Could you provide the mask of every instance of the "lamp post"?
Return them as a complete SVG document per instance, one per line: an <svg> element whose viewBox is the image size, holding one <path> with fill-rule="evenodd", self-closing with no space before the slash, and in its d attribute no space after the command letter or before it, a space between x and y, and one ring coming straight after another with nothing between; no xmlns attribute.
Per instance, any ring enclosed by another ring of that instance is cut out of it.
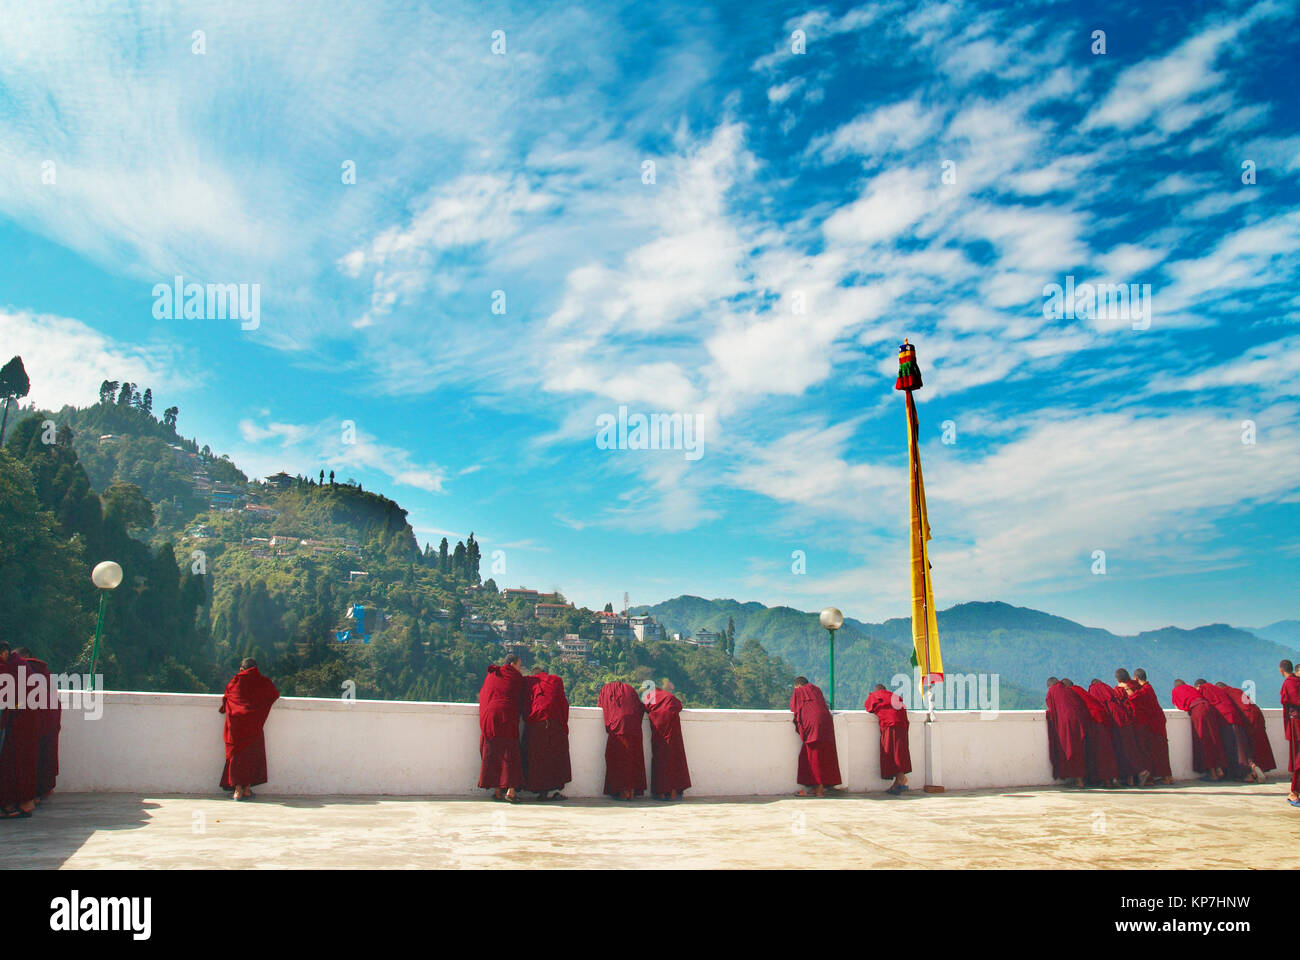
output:
<svg viewBox="0 0 1300 960"><path fill-rule="evenodd" d="M93 568L91 580L100 591L100 598L97 623L92 649L92 659L89 680L89 689L94 690L97 661L99 656L102 628L104 623L107 593L119 586L123 578L123 572L119 564L113 561L102 561Z"/></svg>
<svg viewBox="0 0 1300 960"><path fill-rule="evenodd" d="M830 709L834 710L835 696L834 651L835 633L842 626L843 616L839 608L829 607L822 610L819 617L821 625L828 630L830 659L829 702Z"/></svg>

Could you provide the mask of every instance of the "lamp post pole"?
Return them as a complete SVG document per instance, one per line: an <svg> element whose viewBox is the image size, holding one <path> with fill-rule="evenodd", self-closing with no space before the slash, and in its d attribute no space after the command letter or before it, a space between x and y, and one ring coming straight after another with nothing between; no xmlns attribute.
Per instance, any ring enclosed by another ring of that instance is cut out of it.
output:
<svg viewBox="0 0 1300 960"><path fill-rule="evenodd" d="M95 689L95 682L97 663L99 657L103 624L105 618L107 594L121 583L123 575L120 565L112 561L103 561L95 566L92 572L92 582L100 591L100 597L96 630L92 646L92 659L90 669L89 690Z"/></svg>
<svg viewBox="0 0 1300 960"><path fill-rule="evenodd" d="M827 607L821 613L819 619L822 626L827 629L829 638L829 655L830 659L829 666L829 708L834 711L835 701L834 644L836 631L843 625L843 615L837 608Z"/></svg>

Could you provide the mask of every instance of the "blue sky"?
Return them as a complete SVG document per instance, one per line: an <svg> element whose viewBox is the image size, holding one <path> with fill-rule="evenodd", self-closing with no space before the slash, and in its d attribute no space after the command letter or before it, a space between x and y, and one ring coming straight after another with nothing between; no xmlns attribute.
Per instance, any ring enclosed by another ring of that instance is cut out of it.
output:
<svg viewBox="0 0 1300 960"><path fill-rule="evenodd" d="M0 29L0 342L24 356L39 404L91 403L104 377L153 386L157 406L179 405L181 429L258 475L333 469L403 503L422 541L476 533L500 586L559 587L581 604L650 603L685 592L817 609L830 602L863 620L905 615L908 588L904 409L892 384L901 338L914 341L927 386L918 394L939 604L1001 598L1121 631L1222 621L1254 626L1298 615L1300 438L1300 127L1294 89L1295 4L1264 3L823 5L368 3L345 16L320 4L108 4L94 15L60 2L7 6ZM259 284L258 329L227 319L156 319L153 287L180 275L191 282ZM596 419L620 408L687 415L704 428L703 454L598 447ZM1109 315L1045 316L1045 286L1072 282L1150 285L1149 324Z"/></svg>

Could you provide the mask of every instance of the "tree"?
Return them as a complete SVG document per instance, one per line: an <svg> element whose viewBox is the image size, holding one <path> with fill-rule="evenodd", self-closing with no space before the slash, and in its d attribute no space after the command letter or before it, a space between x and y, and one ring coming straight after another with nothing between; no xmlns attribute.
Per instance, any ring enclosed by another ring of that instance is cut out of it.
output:
<svg viewBox="0 0 1300 960"><path fill-rule="evenodd" d="M613 608L611 602L607 602L604 607L604 612L609 613L613 613Z"/></svg>
<svg viewBox="0 0 1300 960"><path fill-rule="evenodd" d="M323 486L324 482L324 470L322 469L319 474L319 485Z"/></svg>
<svg viewBox="0 0 1300 960"><path fill-rule="evenodd" d="M153 507L138 485L131 483L114 483L107 489L102 497L105 522L119 521L124 528L137 527L150 527L154 524Z"/></svg>
<svg viewBox="0 0 1300 960"><path fill-rule="evenodd" d="M725 651L729 657L734 656L735 648L735 629L734 618L729 616L728 621L725 638Z"/></svg>
<svg viewBox="0 0 1300 960"><path fill-rule="evenodd" d="M101 404L108 405L112 403L120 385L118 381L103 380L101 384L99 392L99 401Z"/></svg>
<svg viewBox="0 0 1300 960"><path fill-rule="evenodd" d="M134 393L134 385L128 382L124 382L121 387L117 400L118 407L130 407Z"/></svg>
<svg viewBox="0 0 1300 960"><path fill-rule="evenodd" d="M3 418L0 418L0 446L3 446L4 434L11 401L28 395L30 388L30 382L25 370L20 356L15 356L0 369L0 396L4 400Z"/></svg>
<svg viewBox="0 0 1300 960"><path fill-rule="evenodd" d="M441 574L446 574L450 573L449 544L447 538L444 536L441 541L439 548L439 562L438 568Z"/></svg>
<svg viewBox="0 0 1300 960"><path fill-rule="evenodd" d="M177 406L171 406L164 410L163 419L164 426L170 427L174 431L176 426L178 411Z"/></svg>
<svg viewBox="0 0 1300 960"><path fill-rule="evenodd" d="M151 388L146 388L140 400L140 407L147 413L152 413L152 403L153 401Z"/></svg>
<svg viewBox="0 0 1300 960"><path fill-rule="evenodd" d="M329 474L329 483L332 488L335 484L335 471L330 469Z"/></svg>

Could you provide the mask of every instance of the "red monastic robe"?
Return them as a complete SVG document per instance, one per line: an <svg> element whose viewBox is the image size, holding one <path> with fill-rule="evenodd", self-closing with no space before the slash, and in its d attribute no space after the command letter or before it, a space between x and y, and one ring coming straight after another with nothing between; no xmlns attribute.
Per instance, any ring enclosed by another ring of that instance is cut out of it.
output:
<svg viewBox="0 0 1300 960"><path fill-rule="evenodd" d="M1110 729L1119 777L1125 780L1140 774L1145 767L1143 763L1143 754L1136 741L1133 716L1124 693L1098 680L1090 685L1089 692L1096 700L1104 705L1111 719Z"/></svg>
<svg viewBox="0 0 1300 960"><path fill-rule="evenodd" d="M0 665L0 674L6 674L16 702L14 709L4 709L0 722L4 739L0 749L0 808L16 808L35 800L38 795L39 752L43 711L32 708L28 700L30 687L28 678L40 676L28 660L12 652Z"/></svg>
<svg viewBox="0 0 1300 960"><path fill-rule="evenodd" d="M41 676L42 693L45 703L39 710L41 716L38 746L37 796L44 797L54 790L58 772L58 741L61 728L61 705L57 689L46 662L28 656L27 661L30 668Z"/></svg>
<svg viewBox="0 0 1300 960"><path fill-rule="evenodd" d="M1054 753L1053 776L1057 779L1083 778L1087 774L1086 733L1091 717L1082 699L1058 681L1049 687L1045 698L1049 736L1049 752Z"/></svg>
<svg viewBox="0 0 1300 960"><path fill-rule="evenodd" d="M226 760L219 785L224 789L232 791L236 785L255 786L268 782L267 763L263 727L273 704L280 696L272 681L262 675L255 666L236 674L227 685L219 712L226 714L223 734Z"/></svg>
<svg viewBox="0 0 1300 960"><path fill-rule="evenodd" d="M1283 713L1284 732L1289 746L1288 770L1292 773L1290 792L1300 793L1300 677L1293 676L1286 677L1279 695Z"/></svg>
<svg viewBox="0 0 1300 960"><path fill-rule="evenodd" d="M645 703L651 726L652 759L651 764L651 791L657 795L665 795L690 788L691 783L682 733L680 718L682 704L674 695L663 690L656 690L649 695Z"/></svg>
<svg viewBox="0 0 1300 960"><path fill-rule="evenodd" d="M1209 702L1198 689L1185 683L1172 688L1171 696L1174 706L1188 713L1191 722L1192 736L1193 767L1196 772L1203 773L1213 769L1223 769L1227 762L1219 731L1219 717Z"/></svg>
<svg viewBox="0 0 1300 960"><path fill-rule="evenodd" d="M568 724L569 706L561 677L547 673L525 678L525 704L526 710L523 743L524 786L527 790L546 792L560 789L572 779Z"/></svg>
<svg viewBox="0 0 1300 960"><path fill-rule="evenodd" d="M871 693L864 703L865 710L876 715L880 729L880 761L882 777L888 780L912 771L909 740L909 721L903 700L890 690L878 690Z"/></svg>
<svg viewBox="0 0 1300 960"><path fill-rule="evenodd" d="M1246 722L1251 742L1253 758L1260 769L1266 772L1276 768L1276 761L1267 732L1265 719L1260 708L1247 697L1242 689L1229 686L1222 687L1233 700L1241 711Z"/></svg>
<svg viewBox="0 0 1300 960"><path fill-rule="evenodd" d="M836 747L833 719L821 690L813 684L805 684L794 689L790 703L790 709L794 715L794 724L802 741L797 770L797 782L803 786L835 786L842 782Z"/></svg>
<svg viewBox="0 0 1300 960"><path fill-rule="evenodd" d="M1110 714L1103 702L1094 697L1080 685L1073 685L1069 688L1076 693L1089 713L1085 741L1087 779L1094 782L1108 782L1118 778L1119 770L1110 728L1111 722Z"/></svg>
<svg viewBox="0 0 1300 960"><path fill-rule="evenodd" d="M1169 760L1166 717L1153 687L1148 682L1136 686L1130 701L1145 749L1149 771L1157 778L1168 778L1172 776Z"/></svg>
<svg viewBox="0 0 1300 960"><path fill-rule="evenodd" d="M605 684L600 691L598 704L602 710L607 733L606 752L606 773L604 791L607 795L617 797L628 790L639 796L646 791L647 784L642 733L642 719L646 711L635 690L630 684L615 681Z"/></svg>
<svg viewBox="0 0 1300 960"><path fill-rule="evenodd" d="M519 740L523 693L523 677L513 665L490 665L479 695L480 744L481 764L478 787L506 790L523 786L524 778Z"/></svg>
<svg viewBox="0 0 1300 960"><path fill-rule="evenodd" d="M1208 702L1221 718L1219 731L1224 750L1227 770L1230 776L1243 777L1248 773L1252 750L1244 716L1227 692L1208 682L1197 688L1203 697Z"/></svg>

